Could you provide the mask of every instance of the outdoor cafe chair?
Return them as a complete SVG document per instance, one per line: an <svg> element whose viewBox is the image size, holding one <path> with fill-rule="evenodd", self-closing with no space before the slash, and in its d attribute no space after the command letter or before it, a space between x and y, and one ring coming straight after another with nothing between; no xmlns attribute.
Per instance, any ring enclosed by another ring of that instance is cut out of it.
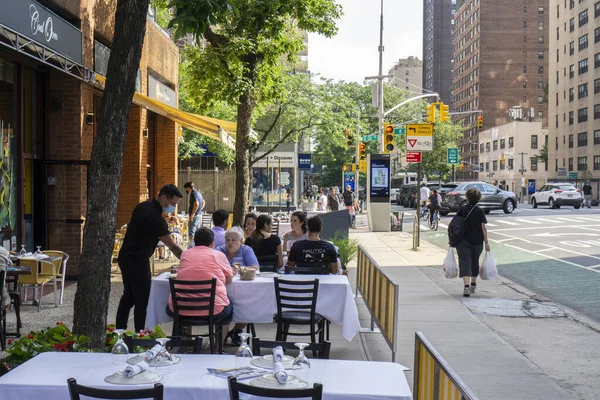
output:
<svg viewBox="0 0 600 400"><path fill-rule="evenodd" d="M294 266L285 265L285 274L306 275L328 275L330 272L330 264L328 260L324 262L314 263L306 263L298 264Z"/></svg>
<svg viewBox="0 0 600 400"><path fill-rule="evenodd" d="M75 378L69 378L67 382L68 382L69 391L71 400L81 400L81 396L94 398L111 400L116 399L124 400L143 399L163 400L164 386L156 382L152 388L135 389L133 390L129 389L125 390L120 389L116 390L112 390L89 387L78 384Z"/></svg>
<svg viewBox="0 0 600 400"><path fill-rule="evenodd" d="M183 339L180 337L175 337L171 336L165 346L170 349L169 352L173 354L202 354L202 347L203 337L196 337L193 339ZM134 338L128 335L124 335L124 341L128 348L130 353L134 353L134 347L146 347L150 348L159 343L158 341L148 339Z"/></svg>
<svg viewBox="0 0 600 400"><path fill-rule="evenodd" d="M261 256L257 256L257 260L259 264L259 268L261 272L277 272L278 256L279 255L263 255Z"/></svg>
<svg viewBox="0 0 600 400"><path fill-rule="evenodd" d="M238 383L235 377L228 377L230 400L240 400L240 393L267 398L288 399L305 398L309 398L313 400L322 400L323 386L319 383L314 383L312 388L300 389L278 389L264 388L252 386L246 384Z"/></svg>
<svg viewBox="0 0 600 400"><path fill-rule="evenodd" d="M56 276L55 279L57 283L60 283L60 291L59 304L63 304L66 267L69 256L67 253L61 251L53 250L46 250L41 252L51 257L60 257L51 262L55 265Z"/></svg>
<svg viewBox="0 0 600 400"><path fill-rule="evenodd" d="M42 260L22 259L18 262L21 267L28 267L32 270L30 275L22 275L19 280L19 284L23 287L24 293L23 300L27 302L27 290L29 286L32 286L34 290L34 296L33 301L38 303L37 304L39 312L41 308L43 293L45 284L53 281L56 277L56 273L54 264L50 262ZM57 299L56 292L54 292L55 302L55 306L57 306ZM40 268L38 270L38 263L40 264Z"/></svg>
<svg viewBox="0 0 600 400"><path fill-rule="evenodd" d="M271 234L279 236L279 231L280 223L279 219L273 219L272 221L271 230Z"/></svg>
<svg viewBox="0 0 600 400"><path fill-rule="evenodd" d="M297 350L297 348L293 342L277 341L264 341L259 338L254 337L252 340L252 351L254 356L262 356L262 352L261 349L272 349L276 347L281 346L285 352L285 350ZM317 358L322 359L329 359L330 355L331 343L328 341L321 343L311 343L304 349L308 351L311 350L317 354Z"/></svg>

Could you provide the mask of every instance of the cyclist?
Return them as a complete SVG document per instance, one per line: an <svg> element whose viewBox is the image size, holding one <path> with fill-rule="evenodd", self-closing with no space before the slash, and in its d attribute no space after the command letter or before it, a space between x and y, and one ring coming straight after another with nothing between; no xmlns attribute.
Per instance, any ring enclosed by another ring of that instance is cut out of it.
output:
<svg viewBox="0 0 600 400"><path fill-rule="evenodd" d="M441 201L442 201L441 197L438 193L437 189L433 189L430 196L429 197L429 205L428 207L430 211L430 223L433 223L433 221L435 217L436 212L441 208Z"/></svg>

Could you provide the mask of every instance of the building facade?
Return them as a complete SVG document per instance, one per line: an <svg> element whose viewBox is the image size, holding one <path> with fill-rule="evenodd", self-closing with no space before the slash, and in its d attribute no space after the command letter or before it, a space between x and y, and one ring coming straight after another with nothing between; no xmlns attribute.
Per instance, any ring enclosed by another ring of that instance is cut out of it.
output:
<svg viewBox="0 0 600 400"><path fill-rule="evenodd" d="M389 70L388 75L393 75L393 78L390 78L389 83L399 88L420 94L422 93L422 86L423 82L422 71L423 66L422 61L416 57L410 56L406 59L401 59Z"/></svg>
<svg viewBox="0 0 600 400"><path fill-rule="evenodd" d="M429 91L438 93L442 101L453 109L453 68L454 68L452 39L454 35L454 16L456 9L456 0L423 0L423 88Z"/></svg>
<svg viewBox="0 0 600 400"><path fill-rule="evenodd" d="M483 115L484 129L505 124L516 114L524 121L540 121L547 127L548 115L548 62L552 56L548 51L549 47L548 20L549 13L548 0L523 1L519 0L467 0L458 8L454 17L455 26L454 41L454 111L465 113L481 109L482 113L458 114L454 119L463 122L465 136L459 142L461 157L465 162L464 170L458 176L462 179L474 178L473 166L478 166L479 144L477 124L478 116Z"/></svg>
<svg viewBox="0 0 600 400"><path fill-rule="evenodd" d="M550 81L549 98L550 102L549 143L549 152L551 176L557 179L565 180L570 177L585 180L592 179L598 183L600 178L600 1L586 0L552 1L550 8L550 31L551 35L550 52L552 59L550 66ZM593 196L597 198L597 189ZM596 190L599 185L592 185Z"/></svg>
<svg viewBox="0 0 600 400"><path fill-rule="evenodd" d="M479 180L489 182L503 189L512 191L517 194L522 193L522 188L530 188L534 190L547 182L549 176L548 163L539 160L540 152L547 141L548 130L542 127L542 121L528 122L515 121L485 130L479 133Z"/></svg>
<svg viewBox="0 0 600 400"><path fill-rule="evenodd" d="M67 275L77 275L86 215L87 196L87 168L91 155L103 93L101 83L106 72L114 28L115 2L101 2L90 0L0 0L0 128L3 146L0 162L2 177L0 213L1 245L18 251L23 244L29 252L35 250L35 246L64 251L70 255ZM137 203L155 195L160 186L167 183L177 183L177 159L178 127L175 122L150 110L148 103L177 107L177 91L179 52L168 35L149 19L138 76L135 99L131 109L127 134L117 219L119 225L127 223L133 209Z"/></svg>

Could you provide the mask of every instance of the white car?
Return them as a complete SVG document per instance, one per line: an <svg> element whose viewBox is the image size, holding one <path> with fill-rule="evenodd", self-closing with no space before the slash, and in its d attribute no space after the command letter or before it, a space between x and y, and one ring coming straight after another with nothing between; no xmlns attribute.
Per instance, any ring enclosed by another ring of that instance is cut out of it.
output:
<svg viewBox="0 0 600 400"><path fill-rule="evenodd" d="M547 204L552 209L559 208L563 205L573 206L575 209L579 209L582 205L583 199L579 189L571 183L548 183L532 195L531 202L533 208L537 208L538 205Z"/></svg>
<svg viewBox="0 0 600 400"><path fill-rule="evenodd" d="M399 189L397 188L391 188L390 191L390 202L397 202L397 196L399 192Z"/></svg>

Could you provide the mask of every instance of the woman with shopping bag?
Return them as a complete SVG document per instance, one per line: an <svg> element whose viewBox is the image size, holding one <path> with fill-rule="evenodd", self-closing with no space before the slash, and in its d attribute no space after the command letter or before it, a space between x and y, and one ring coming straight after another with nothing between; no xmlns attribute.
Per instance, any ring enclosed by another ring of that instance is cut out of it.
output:
<svg viewBox="0 0 600 400"><path fill-rule="evenodd" d="M479 259L485 245L486 252L490 251L486 228L487 220L484 211L476 205L480 201L482 194L475 188L469 188L466 193L466 197L468 204L464 206L458 211L457 216L463 216L465 226L464 237L456 247L458 255L460 275L464 282L463 296L468 297L476 291L476 283L479 272Z"/></svg>

